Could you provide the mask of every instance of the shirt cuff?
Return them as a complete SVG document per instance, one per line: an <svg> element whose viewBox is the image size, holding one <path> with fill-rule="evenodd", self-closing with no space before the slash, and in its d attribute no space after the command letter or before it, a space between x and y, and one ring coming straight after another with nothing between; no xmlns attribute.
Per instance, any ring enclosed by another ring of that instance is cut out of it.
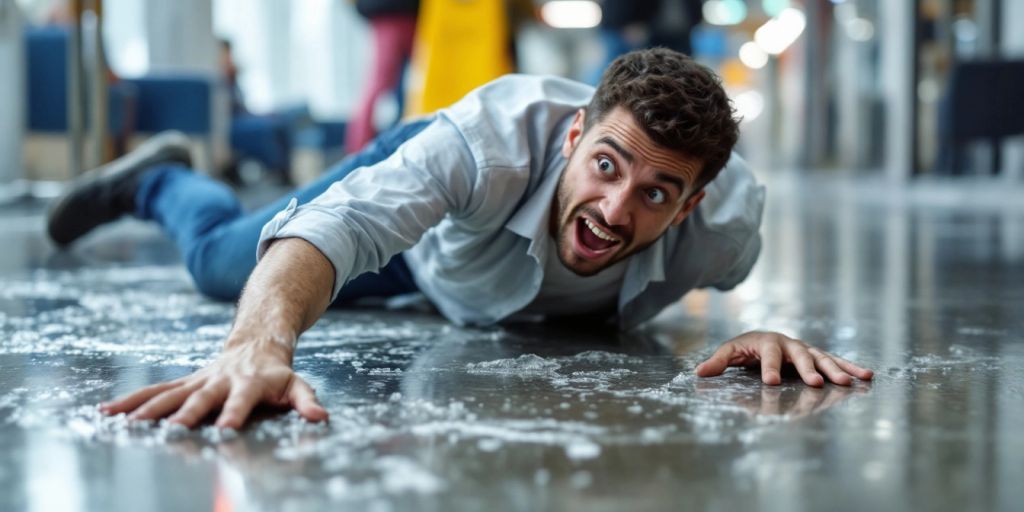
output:
<svg viewBox="0 0 1024 512"><path fill-rule="evenodd" d="M330 262L334 269L334 282L332 287L331 302L335 299L343 286L347 283L354 259L351 253L352 244L344 231L336 228L340 224L338 216L331 211L308 206L299 209L297 198L292 198L284 210L277 213L262 229L257 248L257 262L263 257L273 241L286 238L300 238L316 247Z"/></svg>

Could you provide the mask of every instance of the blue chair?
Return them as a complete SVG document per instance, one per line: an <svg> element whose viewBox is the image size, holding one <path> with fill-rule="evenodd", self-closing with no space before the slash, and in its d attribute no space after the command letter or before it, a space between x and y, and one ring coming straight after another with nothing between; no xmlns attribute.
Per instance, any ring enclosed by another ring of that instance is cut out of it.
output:
<svg viewBox="0 0 1024 512"><path fill-rule="evenodd" d="M213 130L213 92L217 86L216 78L208 75L175 73L149 76L123 80L136 88L138 94L136 105L136 129L141 132L153 133L173 129L194 136L209 137Z"/></svg>
<svg viewBox="0 0 1024 512"><path fill-rule="evenodd" d="M28 27L24 33L27 68L27 129L31 132L54 133L66 133L68 129L67 110L67 59L68 31L61 27ZM125 82L117 82L109 86L108 130L112 134L123 134L131 128L133 106L136 101L137 91L133 85Z"/></svg>
<svg viewBox="0 0 1024 512"><path fill-rule="evenodd" d="M214 112L213 99L217 88L221 86L216 75L174 73L119 80L108 87L108 134L122 141L137 132L152 133L173 129L207 140L208 157L212 155L212 142L214 135ZM68 134L67 74L69 30L64 27L29 27L24 30L28 81L27 94L27 128L30 133Z"/></svg>

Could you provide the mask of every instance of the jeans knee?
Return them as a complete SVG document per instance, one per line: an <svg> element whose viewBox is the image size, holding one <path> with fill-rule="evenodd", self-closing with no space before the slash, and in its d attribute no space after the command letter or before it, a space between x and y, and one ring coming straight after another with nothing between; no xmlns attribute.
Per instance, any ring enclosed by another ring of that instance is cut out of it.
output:
<svg viewBox="0 0 1024 512"><path fill-rule="evenodd" d="M189 272L198 291L205 296L216 300L229 301L236 301L240 295L251 268L246 270L244 265L230 258L215 254L209 250L212 244L200 243L190 253L185 255L186 265Z"/></svg>

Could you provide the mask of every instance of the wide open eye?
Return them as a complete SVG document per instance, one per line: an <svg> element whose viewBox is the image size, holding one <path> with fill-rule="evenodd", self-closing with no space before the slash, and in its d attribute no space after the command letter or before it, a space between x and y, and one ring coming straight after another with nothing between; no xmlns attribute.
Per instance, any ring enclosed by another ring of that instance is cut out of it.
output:
<svg viewBox="0 0 1024 512"><path fill-rule="evenodd" d="M652 203L657 204L663 204L667 200L667 196L665 192L661 189L657 188L653 188L647 190L646 194L648 198Z"/></svg>
<svg viewBox="0 0 1024 512"><path fill-rule="evenodd" d="M614 162L606 157L600 157L597 162L597 167L599 171L603 174L607 176L614 176L616 171Z"/></svg>

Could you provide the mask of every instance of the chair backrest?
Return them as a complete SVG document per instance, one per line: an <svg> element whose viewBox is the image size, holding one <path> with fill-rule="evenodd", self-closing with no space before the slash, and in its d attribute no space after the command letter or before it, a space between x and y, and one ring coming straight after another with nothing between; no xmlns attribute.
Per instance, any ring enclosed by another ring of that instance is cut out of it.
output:
<svg viewBox="0 0 1024 512"><path fill-rule="evenodd" d="M38 132L67 132L67 57L68 33L66 29L59 27L29 27L25 29L27 77L27 101L26 118L28 130Z"/></svg>
<svg viewBox="0 0 1024 512"><path fill-rule="evenodd" d="M155 133L163 130L174 129L192 135L209 136L212 131L213 113L212 99L216 78L205 74L169 73L124 80L134 86L137 94L136 117L136 131Z"/></svg>
<svg viewBox="0 0 1024 512"><path fill-rule="evenodd" d="M170 73L163 75L151 75L134 79L124 79L110 85L108 122L111 133L119 133L127 122L134 130L153 133L169 129L176 129L192 135L210 136L212 129L212 98L216 84L216 77L202 74ZM34 132L66 133L68 129L67 112L68 52L69 30L64 27L28 27L25 31L28 82L27 93L27 129Z"/></svg>

